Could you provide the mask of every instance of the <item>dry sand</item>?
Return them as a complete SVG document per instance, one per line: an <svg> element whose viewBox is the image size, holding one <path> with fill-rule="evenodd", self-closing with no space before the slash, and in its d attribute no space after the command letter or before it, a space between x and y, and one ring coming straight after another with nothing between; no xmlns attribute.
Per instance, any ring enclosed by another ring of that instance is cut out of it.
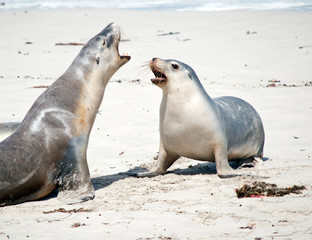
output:
<svg viewBox="0 0 312 240"><path fill-rule="evenodd" d="M96 195L94 200L75 205L66 205L53 196L48 199L0 208L0 239L205 239L312 239L312 87L312 13L235 11L231 12L142 12L115 10L86 10L14 11L0 12L0 122L21 121L33 102L45 90L34 86L49 85L65 71L82 46L54 46L61 42L85 42L112 21L120 25L127 41L121 44L121 51L128 52L133 59L113 76L108 86L91 135L88 151L88 161ZM158 152L158 111L161 98L161 90L150 83L151 74L145 65L152 57L171 58L185 62L194 68L210 96L232 95L245 99L255 107L262 117L266 133L265 154L267 161L258 163L255 168L236 170L251 175L226 179L217 178L215 165L182 158L170 168L171 172L163 176L139 179L120 174L131 169L141 170L152 167L155 163L153 156ZM305 185L307 189L298 195L294 194L278 197L251 198L237 199L235 188L254 181L263 181L281 186ZM79 212L58 212L46 213L60 208L67 210L80 209ZM275 83L275 88L266 86Z"/></svg>

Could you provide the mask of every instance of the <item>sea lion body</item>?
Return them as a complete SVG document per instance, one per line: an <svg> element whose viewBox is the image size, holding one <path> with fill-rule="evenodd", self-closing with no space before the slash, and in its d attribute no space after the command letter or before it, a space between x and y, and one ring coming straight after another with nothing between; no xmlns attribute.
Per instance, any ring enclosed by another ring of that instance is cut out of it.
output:
<svg viewBox="0 0 312 240"><path fill-rule="evenodd" d="M59 191L58 197L68 203L75 203L94 198L94 190L90 180L90 175L86 158L86 154L89 137L97 112L103 97L105 88L111 76L124 64L131 58L127 56L119 56L118 49L120 38L119 28L114 24L110 24L104 30L88 41L65 73L59 78L36 100L15 132L10 136L0 143L0 205L9 205L42 198L47 195L57 187Z"/></svg>
<svg viewBox="0 0 312 240"><path fill-rule="evenodd" d="M159 150L158 165L156 171L145 173L140 173L139 176L152 176L165 173L175 160L182 156L198 160L214 162L216 163L217 172L220 177L228 177L236 174L227 161L233 159L242 159L254 157L262 157L264 144L264 131L262 122L260 116L250 104L240 98L232 97L221 97L213 99L207 94L193 69L184 63L174 60L164 60L156 58L151 61L150 66L156 77L151 81L163 90L163 96L160 108L160 120L159 124L160 132L160 145Z"/></svg>

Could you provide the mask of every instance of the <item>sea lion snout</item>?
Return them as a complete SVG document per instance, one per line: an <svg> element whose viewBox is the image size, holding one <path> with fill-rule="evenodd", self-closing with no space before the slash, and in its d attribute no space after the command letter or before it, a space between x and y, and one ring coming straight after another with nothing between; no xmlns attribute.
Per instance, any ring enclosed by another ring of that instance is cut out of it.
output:
<svg viewBox="0 0 312 240"><path fill-rule="evenodd" d="M155 76L156 77L151 79L151 82L156 85L159 86L163 83L167 82L167 75L166 77L164 67L161 63L159 58L153 58L150 62L150 68L153 73L154 73Z"/></svg>
<svg viewBox="0 0 312 240"><path fill-rule="evenodd" d="M120 67L126 63L132 58L127 54L120 55L119 50L119 45L121 37L121 32L119 26L115 23L111 23L103 29L100 33L95 36L97 44L95 47L97 49L106 49L106 48L113 52L113 55L115 59L114 61L118 62L119 67ZM92 39L89 41L90 45L94 44L94 42ZM96 59L97 64L99 64L101 58L97 58L99 59Z"/></svg>

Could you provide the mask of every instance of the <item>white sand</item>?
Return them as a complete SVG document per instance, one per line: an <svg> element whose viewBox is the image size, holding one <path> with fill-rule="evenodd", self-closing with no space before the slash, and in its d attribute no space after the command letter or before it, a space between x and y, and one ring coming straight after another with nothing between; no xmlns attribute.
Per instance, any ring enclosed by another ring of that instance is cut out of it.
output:
<svg viewBox="0 0 312 240"><path fill-rule="evenodd" d="M129 53L133 58L111 80L107 87L105 95L91 135L88 151L88 161L93 182L96 189L96 199L85 203L69 206L64 204L55 198L0 208L0 239L250 239L312 239L312 233L312 88L303 85L312 81L312 13L270 12L254 12L248 11L203 13L173 12L142 12L114 10L57 10L53 11L0 12L0 121L21 121L33 102L45 90L30 88L39 85L49 85L65 71L79 51L82 46L54 46L60 42L85 42L113 21L121 26L125 39L131 40L121 44L121 51ZM254 176L220 179L216 174L214 165L182 158L170 168L171 173L153 178L138 179L117 174L136 167L151 168L155 162L153 158L158 149L158 110L161 98L161 90L150 83L151 73L145 65L153 57L172 58L185 62L194 68L210 96L232 95L243 98L252 104L261 115L266 133L265 156L268 160L250 169L237 170ZM293 194L282 197L253 198L237 199L234 189L252 181L265 181L280 186L305 185L307 189L300 195ZM52 211L61 207L67 210L82 208L91 212L43 214L44 211ZM280 86L266 88L270 80L279 80L278 84L296 85L297 87ZM181 32L175 35L157 36L169 32ZM139 79L140 83L131 81Z"/></svg>

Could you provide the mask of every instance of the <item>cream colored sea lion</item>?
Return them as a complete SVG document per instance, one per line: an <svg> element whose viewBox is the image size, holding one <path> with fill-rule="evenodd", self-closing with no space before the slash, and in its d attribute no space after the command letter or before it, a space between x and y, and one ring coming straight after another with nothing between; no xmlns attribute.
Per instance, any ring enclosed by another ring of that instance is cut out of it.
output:
<svg viewBox="0 0 312 240"><path fill-rule="evenodd" d="M207 94L200 82L194 70L184 63L174 60L166 60L155 58L150 63L150 67L155 76L151 81L156 85L162 89L163 93L160 109L160 120L159 124L160 132L160 141L158 161L158 165L155 171L139 173L138 177L152 176L164 174L171 165L181 156L204 161L215 162L218 176L223 177L228 177L236 175L234 171L229 165L228 160L233 159L244 159L254 157L262 157L264 144L264 131L262 122L260 116L252 106L244 100L234 97L221 97L213 99Z"/></svg>

